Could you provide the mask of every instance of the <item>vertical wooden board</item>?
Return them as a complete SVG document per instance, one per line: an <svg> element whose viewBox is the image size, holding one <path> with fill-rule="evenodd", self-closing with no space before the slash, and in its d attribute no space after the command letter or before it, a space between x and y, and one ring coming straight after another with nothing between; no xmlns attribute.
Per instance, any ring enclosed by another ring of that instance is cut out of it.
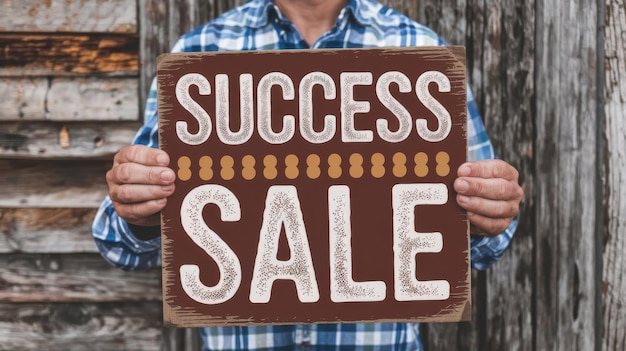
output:
<svg viewBox="0 0 626 351"><path fill-rule="evenodd" d="M534 243L532 234L533 226L533 140L534 136L532 108L534 65L534 0L519 1L513 0L492 1L484 2L483 12L488 23L481 32L477 27L474 34L482 40L482 76L480 88L486 128L499 157L512 164L520 173L520 183L526 194L526 199L520 210L519 225L510 248L496 264L486 272L487 278L486 326L487 336L483 350L533 350L533 272L534 268L533 255Z"/></svg>
<svg viewBox="0 0 626 351"><path fill-rule="evenodd" d="M440 1L432 0L422 0L423 12L423 23L430 27L450 45L466 45L466 39L468 35L468 26L466 9L468 8L468 0L444 0Z"/></svg>
<svg viewBox="0 0 626 351"><path fill-rule="evenodd" d="M137 16L135 0L110 0L88 1L69 1L55 0L51 1L31 0L3 1L3 8L0 12L0 31L29 32L136 32L137 24Z"/></svg>
<svg viewBox="0 0 626 351"><path fill-rule="evenodd" d="M165 1L138 0L138 5L141 24L139 29L140 37L140 59L142 67L140 78L140 107L142 112L153 79L156 75L156 59L160 54L170 52L179 37L194 28L212 19L215 15L215 0L207 1L192 0L176 1L169 0Z"/></svg>
<svg viewBox="0 0 626 351"><path fill-rule="evenodd" d="M558 2L539 0L537 4L536 127L536 236L537 284L536 299L536 350L593 350L595 343L595 287L599 280L595 271L596 263L594 237L596 218L596 132L598 125L596 109L597 18L596 1L585 0Z"/></svg>
<svg viewBox="0 0 626 351"><path fill-rule="evenodd" d="M626 349L626 278L626 235L626 172L626 13L623 1L613 0L605 0L605 75L604 79L605 147L604 167L605 171L604 201L605 211L603 262L603 321L602 350L613 351Z"/></svg>
<svg viewBox="0 0 626 351"><path fill-rule="evenodd" d="M109 351L113 350L124 351L155 351L162 350L162 336L161 307L159 302L136 302L96 303L34 303L14 304L0 303L0 350L15 351L37 350L56 351Z"/></svg>
<svg viewBox="0 0 626 351"><path fill-rule="evenodd" d="M531 109L531 99L533 92L533 57L534 3L529 1L519 3L511 1L469 1L465 4L458 1L443 2L425 2L424 9L426 23L449 40L466 41L470 83L490 136L499 155L517 168L521 174L520 181L527 193L532 193L532 149L533 135ZM531 349L533 332L532 317L533 271L532 202L528 195L523 207L520 226L511 248L500 261L486 273L486 285L482 285L482 290L475 292L474 299L484 303L474 317L475 336L478 349ZM429 328L429 344L432 350L451 349L455 345L442 346L449 338L431 335L434 328ZM464 5L468 7L463 19L458 19L456 14L465 10ZM440 340L440 344L431 342L436 339Z"/></svg>

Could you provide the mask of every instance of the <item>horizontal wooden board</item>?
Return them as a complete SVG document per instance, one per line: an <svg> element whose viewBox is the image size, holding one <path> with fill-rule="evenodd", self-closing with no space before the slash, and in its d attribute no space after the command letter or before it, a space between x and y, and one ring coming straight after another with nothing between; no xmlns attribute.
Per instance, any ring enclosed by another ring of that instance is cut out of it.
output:
<svg viewBox="0 0 626 351"><path fill-rule="evenodd" d="M72 78L21 78L6 78L0 80L0 96L4 97L0 101L0 121L39 121L43 120L66 121L77 121L128 120L135 121L140 119L138 96L138 79L125 77L113 78L80 77Z"/></svg>
<svg viewBox="0 0 626 351"><path fill-rule="evenodd" d="M87 1L62 1L21 0L17 1L3 1L3 8L0 12L0 31L39 32L118 32L133 33L137 31L137 13L135 0L109 0Z"/></svg>
<svg viewBox="0 0 626 351"><path fill-rule="evenodd" d="M102 122L98 123L90 122L85 123L79 122L0 122L0 157L4 158L71 159L80 159L111 158L120 148L131 143L139 127L139 122Z"/></svg>
<svg viewBox="0 0 626 351"><path fill-rule="evenodd" d="M105 179L105 175L111 165L111 161L54 161L32 160L0 160L0 208L97 208L107 193L107 187Z"/></svg>
<svg viewBox="0 0 626 351"><path fill-rule="evenodd" d="M98 252L91 234L91 225L97 209L87 209L83 208L75 209L68 208L56 209L8 209L0 208L0 253L84 253L89 252L94 253Z"/></svg>
<svg viewBox="0 0 626 351"><path fill-rule="evenodd" d="M137 34L72 34L14 34L0 33L0 60L0 76L49 75L89 75L96 74L119 75L137 75L139 66L139 38Z"/></svg>
<svg viewBox="0 0 626 351"><path fill-rule="evenodd" d="M20 304L0 303L0 350L20 351L25 350L65 351L102 350L161 350L163 336L161 304L157 302L126 302L122 303L103 303L99 304L79 303L36 303Z"/></svg>
<svg viewBox="0 0 626 351"><path fill-rule="evenodd" d="M157 301L161 299L161 269L137 272L126 272L113 267L106 262L99 254L74 254L44 255L12 254L0 256L0 301L9 302L77 302L88 301L95 302L132 300L137 301L146 300Z"/></svg>

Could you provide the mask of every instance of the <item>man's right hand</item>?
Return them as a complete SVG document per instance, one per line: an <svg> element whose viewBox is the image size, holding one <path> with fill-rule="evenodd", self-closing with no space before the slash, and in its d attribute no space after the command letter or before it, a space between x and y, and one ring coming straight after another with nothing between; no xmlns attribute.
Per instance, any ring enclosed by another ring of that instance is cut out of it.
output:
<svg viewBox="0 0 626 351"><path fill-rule="evenodd" d="M166 203L168 197L174 193L175 172L168 167L170 160L166 152L141 145L131 145L123 148L115 155L113 166L106 174L106 178L109 190L109 195L119 216L131 224L145 226L160 225L159 213Z"/></svg>

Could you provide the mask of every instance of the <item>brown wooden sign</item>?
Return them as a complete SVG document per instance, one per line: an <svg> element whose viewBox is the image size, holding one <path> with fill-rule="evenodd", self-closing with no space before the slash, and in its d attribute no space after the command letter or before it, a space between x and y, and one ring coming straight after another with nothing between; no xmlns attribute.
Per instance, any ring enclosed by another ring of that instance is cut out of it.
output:
<svg viewBox="0 0 626 351"><path fill-rule="evenodd" d="M452 185L458 168L467 158L467 126L465 50L461 47L426 47L422 48L166 54L158 62L158 96L160 147L171 156L171 166L177 174L176 189L162 213L164 320L177 326L203 326L233 324L281 324L350 321L458 321L470 318L469 236L466 215L456 202Z"/></svg>

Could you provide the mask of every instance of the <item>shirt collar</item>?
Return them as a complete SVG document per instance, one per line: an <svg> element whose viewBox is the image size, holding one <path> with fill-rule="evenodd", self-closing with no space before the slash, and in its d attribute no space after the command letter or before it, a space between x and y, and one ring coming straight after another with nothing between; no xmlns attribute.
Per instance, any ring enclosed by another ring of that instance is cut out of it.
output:
<svg viewBox="0 0 626 351"><path fill-rule="evenodd" d="M272 0L251 0L249 4L254 9L250 12L250 16L246 18L245 26L252 28L259 28L269 24L270 18L277 17L284 21L289 21L287 19L273 2ZM362 25L366 25L370 24L372 20L371 16L367 16L367 10L373 6L371 0L349 0L345 7L340 13L339 17L348 16L352 16L356 21Z"/></svg>

